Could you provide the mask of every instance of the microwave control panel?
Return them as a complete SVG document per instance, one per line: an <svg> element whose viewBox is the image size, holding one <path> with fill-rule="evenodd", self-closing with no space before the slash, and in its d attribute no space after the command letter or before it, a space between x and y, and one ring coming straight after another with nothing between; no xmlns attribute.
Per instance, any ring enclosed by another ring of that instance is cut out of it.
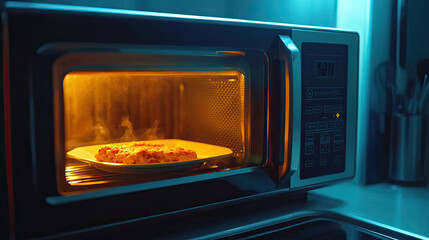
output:
<svg viewBox="0 0 429 240"><path fill-rule="evenodd" d="M302 84L301 145L300 174L300 178L304 179L337 173L344 172L345 165L347 94L347 63L348 50L347 45L304 42L301 48L302 70L301 74Z"/></svg>

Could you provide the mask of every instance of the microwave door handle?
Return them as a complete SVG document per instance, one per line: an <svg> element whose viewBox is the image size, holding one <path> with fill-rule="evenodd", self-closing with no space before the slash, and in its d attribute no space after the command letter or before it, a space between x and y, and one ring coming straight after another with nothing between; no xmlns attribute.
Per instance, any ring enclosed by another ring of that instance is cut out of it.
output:
<svg viewBox="0 0 429 240"><path fill-rule="evenodd" d="M301 107L301 69L300 54L299 50L291 38L286 35L279 35L280 41L279 51L280 69L280 79L284 79L284 85L282 84L284 95L284 120L284 141L283 162L282 166L279 166L279 180L288 175L288 179L298 168L298 164L300 157L300 153Z"/></svg>

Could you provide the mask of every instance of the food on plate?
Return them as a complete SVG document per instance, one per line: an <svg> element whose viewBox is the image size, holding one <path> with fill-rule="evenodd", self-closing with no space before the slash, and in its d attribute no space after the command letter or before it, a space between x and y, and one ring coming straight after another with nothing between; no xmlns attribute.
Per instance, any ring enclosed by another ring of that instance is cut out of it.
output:
<svg viewBox="0 0 429 240"><path fill-rule="evenodd" d="M121 145L103 145L95 156L96 160L102 162L129 164L148 164L167 163L189 161L198 159L195 151L174 146L170 146L163 144L157 144L141 142L131 142Z"/></svg>

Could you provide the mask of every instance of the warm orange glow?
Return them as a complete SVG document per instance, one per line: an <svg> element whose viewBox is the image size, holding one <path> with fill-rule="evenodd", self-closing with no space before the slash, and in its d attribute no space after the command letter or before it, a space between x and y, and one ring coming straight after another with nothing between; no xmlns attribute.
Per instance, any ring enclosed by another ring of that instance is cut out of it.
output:
<svg viewBox="0 0 429 240"><path fill-rule="evenodd" d="M247 150L245 144L245 107L246 103L244 75L238 71L77 71L66 74L62 83L62 91L65 148L66 152L77 147L118 142L151 140L160 139L180 139L211 144L231 149L233 158L241 161L243 165L248 164L244 160ZM75 186L80 185L112 184L118 182L128 182L127 176L107 174L86 164L69 164L67 158L65 172L67 184ZM229 161L220 165L213 163L206 168L223 170L238 167L230 165Z"/></svg>
<svg viewBox="0 0 429 240"><path fill-rule="evenodd" d="M86 71L70 72L65 77L63 83L64 119L66 151L81 145L99 144L122 141L149 140L164 138L182 138L189 134L188 139L194 135L201 135L197 138L209 138L201 129L209 131L216 135L226 134L221 139L234 142L222 144L221 140L215 144L235 149L234 154L244 156L244 105L245 98L244 75L237 71L114 71L108 72ZM213 137L205 141L210 142Z"/></svg>
<svg viewBox="0 0 429 240"><path fill-rule="evenodd" d="M66 181L71 185L97 185L102 184L110 182L109 181L103 180L99 180L99 175L98 177L96 173L88 171L85 171L87 167L86 165L73 165L69 166L66 166Z"/></svg>
<svg viewBox="0 0 429 240"><path fill-rule="evenodd" d="M79 181L69 181L68 183L73 186L74 185L78 185L82 186L87 185L97 185L102 184L109 183L109 181L93 181L89 182Z"/></svg>
<svg viewBox="0 0 429 240"><path fill-rule="evenodd" d="M285 84L285 111L284 134L285 138L284 145L284 160L283 165L279 170L279 179L283 178L289 171L290 164L289 161L289 154L290 149L289 148L289 144L291 140L291 134L289 131L290 123L290 119L291 115L290 114L291 106L290 97L291 99L290 92L290 82L289 71L288 62L286 59L284 68L285 70L285 80L284 78Z"/></svg>
<svg viewBox="0 0 429 240"><path fill-rule="evenodd" d="M245 52L241 51L216 51L216 53L225 53L237 55L245 56Z"/></svg>
<svg viewBox="0 0 429 240"><path fill-rule="evenodd" d="M64 82L70 78L80 77L81 78L87 78L99 76L106 78L118 77L124 80L128 77L133 76L141 77L166 76L190 76L194 77L203 76L229 76L232 78L238 78L243 77L241 72L235 71L77 71L68 73L64 78Z"/></svg>

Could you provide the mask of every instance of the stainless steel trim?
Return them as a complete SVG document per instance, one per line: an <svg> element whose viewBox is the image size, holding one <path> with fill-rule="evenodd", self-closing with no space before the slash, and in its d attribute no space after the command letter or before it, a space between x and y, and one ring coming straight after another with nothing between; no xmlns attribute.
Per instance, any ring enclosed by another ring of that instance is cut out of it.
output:
<svg viewBox="0 0 429 240"><path fill-rule="evenodd" d="M279 35L282 42L283 52L281 47L280 50L280 54L279 58L283 60L288 61L290 69L289 76L290 74L290 80L289 84L291 97L290 96L291 115L289 121L289 129L285 129L285 134L284 138L290 145L284 147L288 149L288 156L283 156L285 161L286 159L291 165L291 170L295 171L292 165L293 163L292 159L299 159L300 149L300 138L301 120L300 122L301 114L301 64L300 52L299 50L293 41L289 36ZM286 131L288 132L288 136L286 136ZM282 80L285 79L283 76Z"/></svg>
<svg viewBox="0 0 429 240"><path fill-rule="evenodd" d="M211 23L234 24L235 25L250 26L261 25L258 27L271 28L277 28L281 27L325 30L338 32L340 31L349 32L349 30L315 26L307 26L303 25L269 22L250 20L215 17L180 14L143 11L136 10L108 8L94 7L73 5L46 3L27 2L13 1L6 1L4 7L6 11L21 11L54 12L61 12L65 14L76 14L85 13L107 15L124 15L147 18L172 21L190 21L194 22L197 21Z"/></svg>
<svg viewBox="0 0 429 240"><path fill-rule="evenodd" d="M330 221L336 223L350 226L368 232L391 239L424 239L423 236L416 234L383 224L356 217L350 217L332 211L318 210L305 210L291 213L280 217L265 220L246 225L207 235L195 238L200 240L207 239L218 239L232 237L236 236L240 234L276 225L282 223L289 223L287 228L291 228L299 225L316 221Z"/></svg>
<svg viewBox="0 0 429 240"><path fill-rule="evenodd" d="M108 197L148 190L157 189L184 184L197 182L202 180L199 175L194 175L190 176L171 179L162 180L154 182L148 182L129 185L125 185L101 190L88 192L75 195L65 196L48 196L45 198L46 202L50 205L59 205L66 204L74 202L87 200L91 199ZM258 171L260 167L248 167L244 168L220 172L206 173L203 180L207 180L249 173Z"/></svg>
<svg viewBox="0 0 429 240"><path fill-rule="evenodd" d="M299 154L295 155L292 161L292 168L297 172L291 176L291 189L301 188L313 185L314 186L320 185L339 180L353 177L355 173L356 157L357 118L358 74L358 50L359 38L357 33L337 33L308 30L292 29L292 39L300 50L303 42L331 43L334 44L344 44L348 46L348 64L347 87L347 112L346 135L346 168L344 172L306 179L300 179L300 161ZM302 91L299 88L299 93Z"/></svg>

